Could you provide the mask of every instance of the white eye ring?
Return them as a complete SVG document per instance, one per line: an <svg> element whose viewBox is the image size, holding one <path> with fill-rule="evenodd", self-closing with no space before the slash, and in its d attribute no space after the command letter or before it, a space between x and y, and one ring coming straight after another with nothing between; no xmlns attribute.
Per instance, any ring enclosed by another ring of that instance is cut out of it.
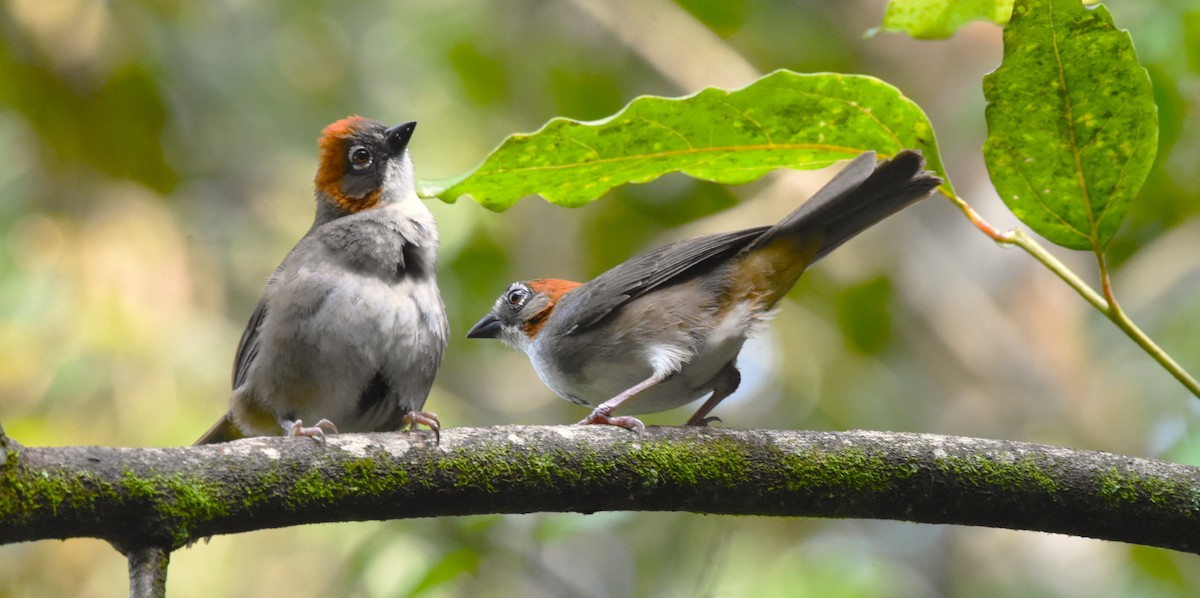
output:
<svg viewBox="0 0 1200 598"><path fill-rule="evenodd" d="M506 299L509 305L516 306L522 305L527 301L529 293L524 289L518 288L507 292Z"/></svg>
<svg viewBox="0 0 1200 598"><path fill-rule="evenodd" d="M360 145L356 145L351 147L347 155L350 163L353 169L359 171L369 168L373 163L373 154L367 147Z"/></svg>

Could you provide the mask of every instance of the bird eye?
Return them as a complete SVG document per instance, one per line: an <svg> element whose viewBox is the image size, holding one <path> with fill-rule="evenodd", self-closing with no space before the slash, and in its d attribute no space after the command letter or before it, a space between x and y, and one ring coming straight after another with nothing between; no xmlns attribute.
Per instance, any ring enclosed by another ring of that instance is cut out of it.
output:
<svg viewBox="0 0 1200 598"><path fill-rule="evenodd" d="M528 291L522 288L517 288L509 291L506 296L506 300L510 306L519 306L525 303L529 295Z"/></svg>
<svg viewBox="0 0 1200 598"><path fill-rule="evenodd" d="M371 166L373 162L373 157L371 151L364 146L356 145L349 150L348 156L350 163L355 170L363 170Z"/></svg>

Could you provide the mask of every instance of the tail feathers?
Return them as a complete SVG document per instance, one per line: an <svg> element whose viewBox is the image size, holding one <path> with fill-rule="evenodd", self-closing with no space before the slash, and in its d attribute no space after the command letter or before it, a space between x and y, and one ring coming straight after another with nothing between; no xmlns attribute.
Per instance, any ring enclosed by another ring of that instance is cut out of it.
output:
<svg viewBox="0 0 1200 598"><path fill-rule="evenodd" d="M193 445L199 445L221 443L241 439L246 437L232 420L231 414L227 412L204 434Z"/></svg>
<svg viewBox="0 0 1200 598"><path fill-rule="evenodd" d="M783 236L797 238L803 245L816 244L815 253L808 263L816 261L851 238L904 208L926 197L943 181L923 168L925 160L918 151L904 150L891 159L877 165L874 151L861 154L810 199L755 241L750 249L762 247Z"/></svg>

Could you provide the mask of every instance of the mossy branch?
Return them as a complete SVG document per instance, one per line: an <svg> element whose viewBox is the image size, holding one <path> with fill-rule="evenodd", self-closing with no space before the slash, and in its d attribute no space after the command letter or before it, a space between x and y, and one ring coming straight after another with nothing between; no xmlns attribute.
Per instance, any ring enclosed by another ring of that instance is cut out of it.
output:
<svg viewBox="0 0 1200 598"><path fill-rule="evenodd" d="M106 538L132 558L138 548L152 547L168 552L206 536L309 523L495 513L578 512L625 510L882 519L1037 530L1149 545L1200 553L1200 468L1118 455L1015 442L905 433L652 428L639 438L625 430L603 426L505 427L447 429L437 447L428 432L331 436L326 446L307 439L259 438L212 446L158 449L85 447L27 448L5 440L6 463L0 467L0 543L71 537Z"/></svg>

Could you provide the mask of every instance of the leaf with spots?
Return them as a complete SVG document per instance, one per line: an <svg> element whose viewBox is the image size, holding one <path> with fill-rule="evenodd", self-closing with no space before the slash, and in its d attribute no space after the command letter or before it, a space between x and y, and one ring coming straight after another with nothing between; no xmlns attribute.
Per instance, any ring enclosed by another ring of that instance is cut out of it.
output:
<svg viewBox="0 0 1200 598"><path fill-rule="evenodd" d="M891 0L888 4L880 29L887 31L897 31L904 32L916 39L943 39L951 37L962 27L974 21L983 20L1002 25L1008 20L1012 10L1013 0Z"/></svg>
<svg viewBox="0 0 1200 598"><path fill-rule="evenodd" d="M991 180L1009 209L1027 225L1050 241L1068 248L1101 251L1116 231L1133 196L1138 192L1152 165L1157 147L1157 114L1148 73L1138 62L1129 34L1115 27L1106 8L1085 9L1078 0L1017 0L1010 23L1004 28L1004 58L1000 67L984 79L988 133L984 154Z"/></svg>
<svg viewBox="0 0 1200 598"><path fill-rule="evenodd" d="M670 172L682 172L695 178L727 184L746 184L778 168L817 169L873 149L886 158L905 148L922 150L928 161L927 167L945 178L932 127L919 107L890 85L872 77L858 75L811 74L777 71L736 92L710 88L684 98L640 97L608 119L588 123L556 117L535 133L511 135L473 171L453 180L422 183L421 195L451 202L466 194L496 211L507 209L522 197L538 193L552 203L577 207L596 199L614 187L629 183L646 183Z"/></svg>

